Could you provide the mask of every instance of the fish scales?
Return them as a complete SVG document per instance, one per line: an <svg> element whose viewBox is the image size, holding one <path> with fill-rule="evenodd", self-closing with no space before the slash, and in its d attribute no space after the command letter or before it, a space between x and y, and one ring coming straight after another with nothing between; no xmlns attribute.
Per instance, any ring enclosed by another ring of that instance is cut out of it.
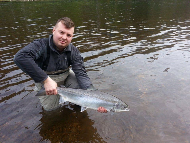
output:
<svg viewBox="0 0 190 143"><path fill-rule="evenodd" d="M95 90L95 91L84 90L80 89L62 88L58 87L58 94L61 96L60 103L64 103L64 101L68 101L81 106L83 109L89 108L97 110L99 106L100 107L103 107L107 109L109 111L117 112L124 111L129 111L129 109L128 105L119 99L114 96L108 94L100 91Z"/></svg>
<svg viewBox="0 0 190 143"><path fill-rule="evenodd" d="M88 96L97 98L102 99L107 101L111 101L120 102L121 100L116 97L112 95L110 95L106 93L98 91L99 90L93 91L79 89L75 90L77 89L68 88L64 88L63 91L61 92L66 92L68 93L80 95L84 96ZM62 90L62 89L57 88L59 89L57 90Z"/></svg>

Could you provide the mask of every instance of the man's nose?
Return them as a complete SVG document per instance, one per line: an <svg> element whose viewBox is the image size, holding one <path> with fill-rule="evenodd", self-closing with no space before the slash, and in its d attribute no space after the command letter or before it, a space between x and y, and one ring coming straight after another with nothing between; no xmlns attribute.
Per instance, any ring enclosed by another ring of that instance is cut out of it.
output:
<svg viewBox="0 0 190 143"><path fill-rule="evenodd" d="M66 34L63 34L62 37L64 39L66 39L67 38Z"/></svg>

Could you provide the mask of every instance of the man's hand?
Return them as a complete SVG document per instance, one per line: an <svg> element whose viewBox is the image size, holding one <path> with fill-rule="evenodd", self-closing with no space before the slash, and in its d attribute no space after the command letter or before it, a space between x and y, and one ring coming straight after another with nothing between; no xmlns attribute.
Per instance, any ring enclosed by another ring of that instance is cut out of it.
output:
<svg viewBox="0 0 190 143"><path fill-rule="evenodd" d="M46 95L56 95L57 93L57 88L56 90L57 86L57 83L49 77L44 81L44 86L46 93Z"/></svg>
<svg viewBox="0 0 190 143"><path fill-rule="evenodd" d="M103 113L107 113L108 111L103 107L99 107L97 111Z"/></svg>

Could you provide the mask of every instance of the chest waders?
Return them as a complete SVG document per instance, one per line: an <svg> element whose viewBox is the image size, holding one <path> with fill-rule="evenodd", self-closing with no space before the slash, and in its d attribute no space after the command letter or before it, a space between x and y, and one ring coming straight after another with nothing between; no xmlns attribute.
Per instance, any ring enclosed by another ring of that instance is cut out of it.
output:
<svg viewBox="0 0 190 143"><path fill-rule="evenodd" d="M59 107L59 103L60 95L46 95L44 96L38 96L39 99L41 104L44 109L44 110L49 111L57 109ZM69 70L65 71L64 73L56 75L51 74L47 75L56 82L63 82L63 85L66 78L67 78L69 74ZM43 85L42 83L35 83L35 85L38 92L40 90L45 87Z"/></svg>
<svg viewBox="0 0 190 143"><path fill-rule="evenodd" d="M73 71L71 69L67 69L64 73L53 75L49 75L51 74L47 75L55 81L55 82L59 82L60 85L57 86L63 85L67 88L71 88L78 89L80 88L75 75ZM52 95L38 96L39 99L41 104L44 109L44 110L49 111L51 111L57 109L59 107L60 107L59 101L60 99L60 95L56 94L58 95ZM41 83L35 83L35 84L37 91L38 91L43 88L44 88L43 84Z"/></svg>
<svg viewBox="0 0 190 143"><path fill-rule="evenodd" d="M79 88L79 86L76 78L74 72L70 69L69 68L64 70L60 70L53 72L46 72L47 67L48 67L50 56L50 47L47 47L47 51L44 51L47 53L47 57L45 58L44 65L42 69L47 73L47 75L57 83L61 84L57 86L63 85L68 88ZM59 101L60 99L60 95L56 94L58 95L52 95L38 96L39 99L42 106L44 110L49 111L51 111L57 109L59 107L60 107ZM35 83L36 89L38 91L40 90L44 87L42 83ZM69 62L69 66L71 65L70 52L67 56Z"/></svg>

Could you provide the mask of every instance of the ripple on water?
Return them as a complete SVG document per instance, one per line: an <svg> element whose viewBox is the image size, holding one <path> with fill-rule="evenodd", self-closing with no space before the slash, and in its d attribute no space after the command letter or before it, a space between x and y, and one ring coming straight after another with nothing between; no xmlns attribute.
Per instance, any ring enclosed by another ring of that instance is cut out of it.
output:
<svg viewBox="0 0 190 143"><path fill-rule="evenodd" d="M128 141L131 135L130 127L126 124L128 123L120 117L115 114L115 115L106 116L99 125L101 125L101 127L97 127L100 135L104 138L104 140L110 143L115 142L113 143L118 142L116 143L122 142L120 143L126 142L127 139Z"/></svg>

